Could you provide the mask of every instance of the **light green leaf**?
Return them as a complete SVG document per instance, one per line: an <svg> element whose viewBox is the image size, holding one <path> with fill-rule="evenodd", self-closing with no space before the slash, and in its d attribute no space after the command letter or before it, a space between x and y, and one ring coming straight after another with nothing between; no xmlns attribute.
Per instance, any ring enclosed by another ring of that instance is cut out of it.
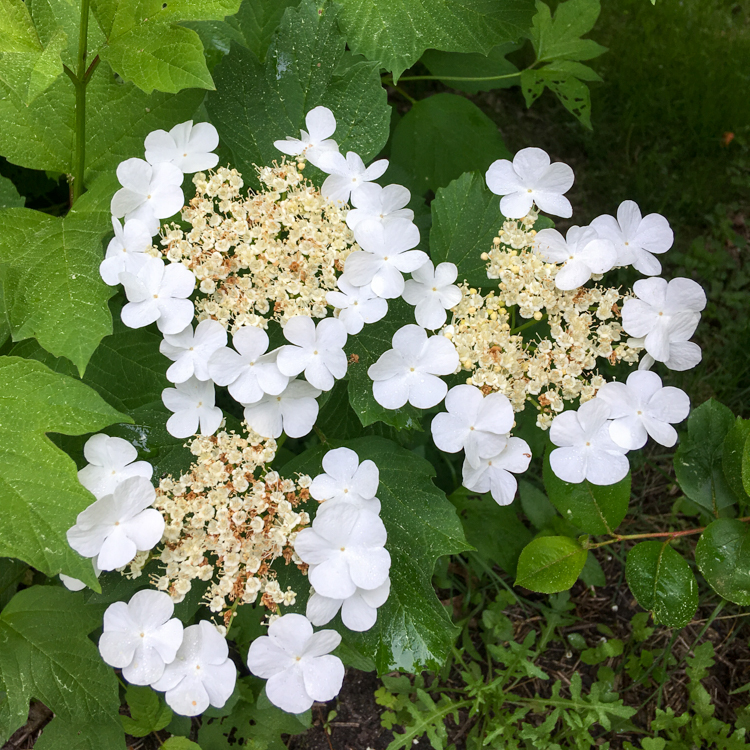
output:
<svg viewBox="0 0 750 750"><path fill-rule="evenodd" d="M174 736L167 739L161 747L164 750L201 750L199 745L191 741L186 737L178 736Z"/></svg>
<svg viewBox="0 0 750 750"><path fill-rule="evenodd" d="M701 572L714 590L726 599L743 606L750 606L750 529L747 524L735 519L717 519L710 524L702 534L695 551L695 559Z"/></svg>
<svg viewBox="0 0 750 750"><path fill-rule="evenodd" d="M435 562L438 557L468 549L462 528L454 508L431 481L435 473L431 464L411 452L381 438L369 437L346 441L346 446L356 452L361 460L370 459L379 467L380 483L377 495L382 505L381 516L388 532L387 548L392 557L390 598L378 611L378 621L372 629L364 633L354 633L343 627L338 617L331 623L342 635L345 643L366 657L373 659L380 673L400 669L412 672L422 667L436 669L444 663L457 632L435 594L431 580ZM283 476L292 476L298 472L314 476L322 472L321 462L324 454L333 446L327 445L308 450L278 471ZM296 609L304 612L309 585L306 579L299 576L292 588L298 592ZM283 575L297 568L286 566L279 571L280 580Z"/></svg>
<svg viewBox="0 0 750 750"><path fill-rule="evenodd" d="M692 411L687 421L688 434L682 440L675 454L674 461L675 474L680 487L688 498L710 512L717 514L723 509L736 504L737 497L728 484L724 474L722 462L726 437L735 424L734 414L727 407L712 399Z"/></svg>
<svg viewBox="0 0 750 750"><path fill-rule="evenodd" d="M24 206L25 202L25 198L21 196L12 181L5 177L0 176L0 208L11 208Z"/></svg>
<svg viewBox="0 0 750 750"><path fill-rule="evenodd" d="M67 543L66 532L75 522L77 514L93 502L93 496L78 483L75 463L48 440L47 432L77 435L97 431L111 424L129 419L108 405L90 388L68 377L54 373L40 363L15 357L0 357L0 499L3 509L0 519L0 555L19 558L50 576L63 572L98 588L91 563L74 552Z"/></svg>
<svg viewBox="0 0 750 750"><path fill-rule="evenodd" d="M19 53L36 51L41 45L27 6L23 0L0 0L0 52L6 52Z"/></svg>
<svg viewBox="0 0 750 750"><path fill-rule="evenodd" d="M334 137L343 152L354 150L366 161L379 152L388 138L390 114L385 90L381 85L377 64L358 60L345 51L345 40L338 30L335 6L327 1L320 9L314 0L305 0L298 9L286 8L278 34L267 52L265 65L261 65L251 51L236 45L215 70L216 92L209 95L206 105L224 143L232 150L237 168L251 181L254 177L253 164L264 165L280 159L282 155L273 145L273 141L290 136L298 137L300 128L305 128L305 114L318 105L328 106L333 112L338 124Z"/></svg>
<svg viewBox="0 0 750 750"><path fill-rule="evenodd" d="M475 173L466 173L445 187L438 190L431 205L432 215L432 226L430 234L430 256L435 264L447 261L454 263L458 268L458 281L466 280L470 285L486 288L492 283L487 277L487 261L481 259L481 254L491 249L493 239L500 230L504 219L499 209L499 198L487 189L482 175Z"/></svg>
<svg viewBox="0 0 750 750"><path fill-rule="evenodd" d="M698 602L698 589L694 574L683 557L669 545L668 541L646 541L638 544L629 551L626 562L626 579L631 591L640 605L645 609L651 610L655 623L671 627L681 628L689 623L697 610Z"/></svg>
<svg viewBox="0 0 750 750"><path fill-rule="evenodd" d="M750 503L750 498L743 482L743 458L747 467L748 479L748 485L750 485L750 433L750 420L744 419L738 417L734 425L727 434L724 442L722 458L722 468L727 484L741 502L745 504ZM747 453L748 458L744 458Z"/></svg>
<svg viewBox="0 0 750 750"><path fill-rule="evenodd" d="M506 59L506 55L520 48L520 44L509 42L494 47L487 55L476 53L444 52L436 50L427 50L420 60L428 69L432 75L439 77L443 85L469 93L475 93L518 85L520 74L517 67ZM491 80L456 80L456 78L488 78Z"/></svg>
<svg viewBox="0 0 750 750"><path fill-rule="evenodd" d="M568 0L559 4L553 19L549 6L539 0L535 4L537 11L532 20L531 39L538 62L558 60L589 60L604 53L606 48L593 41L579 38L593 29L601 9L599 0Z"/></svg>
<svg viewBox="0 0 750 750"><path fill-rule="evenodd" d="M631 480L630 472L625 478L613 485L595 485L585 480L579 484L565 482L557 477L551 469L549 462L549 453L546 454L544 463L543 474L545 487L550 500L564 518L588 534L613 534L626 515L630 498Z"/></svg>
<svg viewBox="0 0 750 750"><path fill-rule="evenodd" d="M159 695L148 686L142 687L131 685L126 690L125 697L130 710L130 716L120 715L119 719L126 733L135 737L144 737L165 727L169 724L172 718L172 710L161 701Z"/></svg>
<svg viewBox="0 0 750 750"><path fill-rule="evenodd" d="M244 0L233 20L244 39L244 45L253 52L256 57L261 63L265 61L267 51L280 24L286 8L299 5L299 0Z"/></svg>
<svg viewBox="0 0 750 750"><path fill-rule="evenodd" d="M18 593L0 614L0 677L6 694L8 723L0 727L0 741L5 741L14 730L26 722L30 700L34 698L43 702L62 722L79 730L84 726L98 726L103 737L123 737L117 718L119 703L117 680L114 673L102 660L94 644L87 635L100 625L103 608L84 605L81 595L55 586L35 586ZM124 748L124 742L120 740L114 744L98 745L109 748Z"/></svg>
<svg viewBox="0 0 750 750"><path fill-rule="evenodd" d="M493 0L369 0L341 0L342 10L341 23L351 49L371 60L378 61L398 79L404 70L415 64L427 48L455 52L487 54L493 47L503 43L515 41L527 33L533 10L530 0L505 0L501 3Z"/></svg>
<svg viewBox="0 0 750 750"><path fill-rule="evenodd" d="M559 536L541 536L531 541L521 553L518 563L515 585L524 587L536 592L550 594L570 589L578 578L585 564L588 553L575 539Z"/></svg>
<svg viewBox="0 0 750 750"><path fill-rule="evenodd" d="M495 159L511 157L501 137L496 124L473 103L464 97L448 93L438 93L416 103L398 123L393 134L391 149L391 160L394 166L398 167L410 178L406 186L419 194L445 187L465 172L475 170L484 172ZM460 133L462 137L456 139L456 133Z"/></svg>

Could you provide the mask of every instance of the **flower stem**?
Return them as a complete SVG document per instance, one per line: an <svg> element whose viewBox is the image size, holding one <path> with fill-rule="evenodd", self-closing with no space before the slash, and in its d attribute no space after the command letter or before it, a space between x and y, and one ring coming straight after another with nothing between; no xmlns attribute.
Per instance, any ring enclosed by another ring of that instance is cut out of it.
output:
<svg viewBox="0 0 750 750"><path fill-rule="evenodd" d="M86 86L98 62L98 56L87 70L87 44L90 0L82 0L77 59L77 69L75 75L66 70L74 85L76 98L75 103L75 149L73 171L70 180L70 201L71 207L83 192L84 185L85 155L85 120Z"/></svg>
<svg viewBox="0 0 750 750"><path fill-rule="evenodd" d="M439 76L429 75L400 77L399 81L437 80L442 81L477 82L503 80L520 76L523 71L515 71L517 72L496 76L473 77L455 76ZM383 82L388 82L393 80L391 76L385 76Z"/></svg>

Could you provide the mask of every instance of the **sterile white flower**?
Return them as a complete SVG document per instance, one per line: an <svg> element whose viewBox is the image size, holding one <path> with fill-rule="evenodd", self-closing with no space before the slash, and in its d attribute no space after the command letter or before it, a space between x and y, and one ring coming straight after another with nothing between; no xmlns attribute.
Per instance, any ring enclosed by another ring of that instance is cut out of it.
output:
<svg viewBox="0 0 750 750"><path fill-rule="evenodd" d="M167 163L152 165L142 159L132 158L120 163L117 168L117 177L123 187L114 194L111 201L111 212L116 218L139 219L148 226L150 232L154 227L154 220L171 217L184 206L184 196L181 188L183 173L177 166ZM152 231L152 235L158 231L158 221L156 221L156 230Z"/></svg>
<svg viewBox="0 0 750 750"><path fill-rule="evenodd" d="M390 578L385 583L373 590L357 589L355 593L346 599L335 599L323 596L316 592L312 593L307 604L306 615L313 625L320 626L329 623L341 609L342 623L350 630L357 632L363 632L369 630L375 623L377 619L377 609L384 604L390 594Z"/></svg>
<svg viewBox="0 0 750 750"><path fill-rule="evenodd" d="M617 254L611 240L600 238L596 230L591 227L572 226L568 229L565 239L559 231L550 228L539 231L536 236L536 246L544 261L563 264L555 278L555 285L562 290L573 290L585 284L593 274L601 274L613 268L617 261Z"/></svg>
<svg viewBox="0 0 750 750"><path fill-rule="evenodd" d="M59 577L64 586L71 591L79 591L87 587L84 582L60 572ZM97 558L91 558L95 575L98 578L102 572L97 563Z"/></svg>
<svg viewBox="0 0 750 750"><path fill-rule="evenodd" d="M152 236L147 225L138 219L126 220L124 228L116 217L112 217L112 224L115 235L108 245L105 258L100 265L100 274L105 283L110 286L115 286L120 283L119 274L124 271L136 274L145 260L149 256L144 253L152 246Z"/></svg>
<svg viewBox="0 0 750 750"><path fill-rule="evenodd" d="M137 273L121 272L119 278L125 289L128 302L121 310L121 320L127 327L140 328L156 322L160 331L165 334L177 334L184 330L191 322L194 314L194 304L188 298L195 286L195 278L192 272L180 263L165 265L161 258L149 258L141 266Z"/></svg>
<svg viewBox="0 0 750 750"><path fill-rule="evenodd" d="M668 368L675 370L688 370L701 361L701 351L698 345L687 340L694 334L700 319L700 313L706 306L706 295L701 286L688 278L675 278L669 282L660 278L649 278L634 282L633 291L639 299L627 298L622 309L623 328L630 336L643 340L642 344L652 359L666 364Z"/></svg>
<svg viewBox="0 0 750 750"><path fill-rule="evenodd" d="M329 291L326 296L326 301L335 307L338 313L338 319L345 325L347 333L351 335L359 333L365 325L379 321L387 314L388 306L387 301L376 295L369 284L357 287L350 283L344 275L337 279L337 285L341 291Z"/></svg>
<svg viewBox="0 0 750 750"><path fill-rule="evenodd" d="M448 413L440 413L433 418L431 428L434 443L440 450L450 453L455 453L465 449L467 463L475 469L479 468L481 459L488 459L500 453L507 444L507 434L512 429L514 422L514 412L509 400L503 393L492 393L485 397L480 389L472 385L462 384L452 388L447 394L444 402Z"/></svg>
<svg viewBox="0 0 750 750"><path fill-rule="evenodd" d="M645 275L653 276L661 273L661 263L652 255L664 253L671 248L675 237L667 220L656 212L642 218L638 205L634 201L626 200L619 205L616 219L609 215L602 215L592 221L591 225L602 238L612 241L618 256L616 265L621 266L631 265Z"/></svg>
<svg viewBox="0 0 750 750"><path fill-rule="evenodd" d="M163 516L155 509L150 507L155 498L155 491L149 480L139 475L124 480L116 486L112 494L100 498L77 516L76 524L67 531L67 539L71 547L85 557L98 556L97 563L101 570L107 571L124 566L132 560L138 551L147 551L153 548L161 539L165 524Z"/></svg>
<svg viewBox="0 0 750 750"><path fill-rule="evenodd" d="M597 397L609 404L611 423L609 427L610 435L615 443L628 450L638 449L644 446L649 435L661 445L671 447L677 442L677 432L671 425L687 418L690 408L689 396L681 390L672 386L663 387L661 379L656 373L648 371L636 371L629 375L626 382L607 382L597 391Z"/></svg>
<svg viewBox="0 0 750 750"><path fill-rule="evenodd" d="M457 279L458 270L454 263L446 262L440 263L435 269L433 262L429 260L412 272L412 279L406 281L402 296L407 303L415 306L415 316L418 324L425 328L433 330L445 325L447 317L446 310L452 308L462 300L462 293L458 286L452 283Z"/></svg>
<svg viewBox="0 0 750 750"><path fill-rule="evenodd" d="M337 151L327 150L319 155L317 166L328 175L321 188L321 194L334 202L338 201L345 202L349 200L350 194L363 184L377 179L384 174L388 166L388 160L384 159L378 160L366 167L362 159L357 153L349 151L345 157Z"/></svg>
<svg viewBox="0 0 750 750"><path fill-rule="evenodd" d="M364 222L359 225L355 236L362 249L351 253L346 259L344 267L344 279L356 286L370 285L375 294L387 299L400 297L404 289L403 273L415 271L430 259L422 250L412 250L419 242L419 231L416 225L403 219L398 219L383 225Z"/></svg>
<svg viewBox="0 0 750 750"><path fill-rule="evenodd" d="M191 324L178 334L166 334L160 345L160 352L174 362L166 372L167 379L173 383L181 383L194 376L199 380L210 380L208 365L211 355L222 347L226 345L227 337L226 330L218 321L207 319L200 322L194 332Z"/></svg>
<svg viewBox="0 0 750 750"><path fill-rule="evenodd" d="M552 443L559 447L550 453L550 466L555 475L566 482L579 483L586 479L593 484L600 485L614 484L624 478L629 470L629 462L625 456L626 450L615 443L610 436L609 427L610 406L604 401L596 398L581 405L577 411L569 410L558 415L552 422L549 433Z"/></svg>
<svg viewBox="0 0 750 750"><path fill-rule="evenodd" d="M478 463L475 467L469 462L468 457L464 460L462 470L464 486L471 491L481 493L490 492L494 500L501 506L512 504L517 488L517 481L511 472L516 473L522 473L526 471L531 459L531 450L525 441L516 437L508 437L506 444L497 454L489 458L480 458Z"/></svg>
<svg viewBox="0 0 750 750"><path fill-rule="evenodd" d="M277 395L283 392L289 381L289 377L281 373L276 363L277 351L266 353L269 345L268 335L263 329L252 326L245 326L236 331L233 337L233 344L236 350L226 347L218 349L211 357L208 364L208 371L211 377L218 385L227 386L230 394L237 402L244 404L251 404L260 400L264 394Z"/></svg>
<svg viewBox="0 0 750 750"><path fill-rule="evenodd" d="M285 140L274 141L274 146L284 154L296 156L301 155L314 165L319 166L321 155L327 152L333 152L338 153L338 146L336 141L329 139L336 129L336 120L330 109L322 106L318 106L308 112L305 119L308 131L300 130L300 140L287 135Z"/></svg>
<svg viewBox="0 0 750 750"><path fill-rule="evenodd" d="M368 221L384 224L397 219L412 221L415 213L406 207L411 197L409 190L401 185L394 184L383 187L376 183L371 182L360 185L351 197L351 202L354 207L347 212L346 223L354 231L361 222Z"/></svg>
<svg viewBox="0 0 750 750"><path fill-rule="evenodd" d="M380 502L375 496L379 482L379 471L377 466L372 460L366 460L360 463L356 452L348 448L342 447L327 452L322 461L322 465L325 473L317 475L310 486L310 493L313 498L324 503L320 507L319 511L331 509L336 503L345 503L369 510L377 514L380 510Z"/></svg>
<svg viewBox="0 0 750 750"><path fill-rule="evenodd" d="M128 603L121 601L111 604L104 613L102 634L99 640L99 651L105 662L113 667L122 669L124 678L133 685L150 685L163 675L166 665L173 661L183 639L183 626L179 619L173 618L174 606L171 598L167 593L150 589L144 589L134 594Z"/></svg>
<svg viewBox="0 0 750 750"><path fill-rule="evenodd" d="M278 351L277 364L279 371L287 377L293 377L304 371L305 378L316 388L326 392L333 387L335 380L345 376L347 368L347 357L343 350L347 339L346 327L340 320L332 318L323 319L316 325L311 318L302 315L291 318L284 327L283 332L290 345L285 345Z"/></svg>
<svg viewBox="0 0 750 750"><path fill-rule="evenodd" d="M312 526L301 530L294 541L295 551L302 560L312 566L308 572L310 583L318 593L331 598L344 599L354 594L358 587L371 590L381 586L387 578L390 567L390 555L384 546L387 539L386 529L381 519L371 511L359 509L349 504L339 503L327 512L315 516Z"/></svg>
<svg viewBox="0 0 750 750"><path fill-rule="evenodd" d="M84 446L84 457L89 463L78 472L78 478L81 484L98 499L112 493L117 485L125 479L135 476L140 476L150 480L154 469L147 461L137 461L137 450L133 445L124 439L103 434L91 436Z"/></svg>
<svg viewBox="0 0 750 750"><path fill-rule="evenodd" d="M310 432L318 416L319 408L316 399L322 392L304 380L292 380L280 395L264 395L258 402L245 406L244 417L249 427L259 435L266 438L278 438L283 432L293 438L303 437Z"/></svg>
<svg viewBox="0 0 750 750"><path fill-rule="evenodd" d="M503 197L500 202L500 210L505 217L512 219L522 218L528 214L534 202L543 212L566 218L572 217L572 207L568 199L563 196L572 186L574 181L574 174L570 166L561 162L551 164L548 154L541 149L532 147L523 149L516 153L512 163L505 159L498 160L492 163L486 173L487 185L492 192Z"/></svg>
<svg viewBox="0 0 750 750"><path fill-rule="evenodd" d="M286 712L299 714L309 709L315 701L325 702L333 699L341 690L345 669L340 659L330 654L340 643L342 637L333 630L325 630L314 633L310 621L302 615L290 613L276 619L269 626L268 635L256 638L250 646L247 659L248 667L253 674L267 680L266 693L269 701Z"/></svg>
<svg viewBox="0 0 750 750"><path fill-rule="evenodd" d="M392 340L393 348L384 352L368 370L368 374L373 383L373 396L378 403L388 409L399 409L408 402L418 408L431 408L444 399L448 386L437 376L453 374L459 365L459 357L454 345L444 336L432 336L428 338L424 329L414 325L406 325L395 333Z"/></svg>
<svg viewBox="0 0 750 750"><path fill-rule="evenodd" d="M197 434L199 427L201 435L212 435L219 427L223 417L222 409L215 406L215 394L213 381L200 381L194 376L181 383L177 383L175 388L167 388L162 391L162 400L165 406L174 413L167 421L166 426L168 432L175 437L184 438Z"/></svg>
<svg viewBox="0 0 750 750"><path fill-rule="evenodd" d="M210 705L219 708L223 707L234 691L237 674L236 668L228 656L228 643L212 623L203 620L198 623L185 628L182 642L174 660L167 665L161 678L151 685L155 690L164 691L166 703L178 714L186 716L195 716L204 712Z"/></svg>
<svg viewBox="0 0 750 750"><path fill-rule="evenodd" d="M214 168L220 158L212 152L219 144L218 132L212 124L204 122L193 125L194 121L190 120L175 126L168 132L161 130L152 131L145 139L145 155L148 162L153 165L164 163L173 164L184 173L192 173Z"/></svg>

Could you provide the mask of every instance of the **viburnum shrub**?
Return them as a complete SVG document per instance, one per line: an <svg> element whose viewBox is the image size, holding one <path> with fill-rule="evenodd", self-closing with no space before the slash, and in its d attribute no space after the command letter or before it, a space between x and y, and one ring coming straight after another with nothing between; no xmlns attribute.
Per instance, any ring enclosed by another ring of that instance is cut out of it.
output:
<svg viewBox="0 0 750 750"><path fill-rule="evenodd" d="M2 569L0 738L25 722L30 699L42 700L57 716L42 736L40 749L78 737L92 747L123 748L123 734L173 729L172 714L204 717L198 739L209 749L231 736L255 741L253 726L273 726L275 734L301 732L312 704L338 695L347 666L380 672L439 669L458 633L431 582L437 558L470 549L476 530L506 540L508 557L496 561L525 588L549 594L569 589L583 572L591 549L633 539L625 575L637 601L668 626L684 625L697 609L695 574L669 542L682 535L702 533L695 559L710 585L727 600L750 603L743 581L726 576L744 560L745 520L728 517L748 486L747 427L712 401L691 412L689 396L661 378L699 365L701 349L692 339L707 301L701 285L690 278L661 278L661 260L674 242L668 220L629 201L584 227L554 228L553 219L572 219L573 169L532 145L509 157L493 123L465 97L441 92L416 103L393 127L385 89L420 58L438 81L450 60L529 37L535 61L522 71L505 60L491 76L445 78L466 83L517 78L530 104L548 85L578 119L589 124L587 60L602 52L595 42L581 38L599 14L595 0L566 0L553 17L544 2L488 15L463 39L452 8L441 3L410 37L411 16L387 7L388 33L368 34L359 3L245 1L28 3L10 0L0 24L0 152L22 168L69 174L70 209L64 217L22 207L11 190L0 213L0 263L3 298L0 418L4 512L0 517ZM670 449L688 418L674 467L689 499L714 515L706 529L619 535L630 497L630 454L652 441ZM132 715L119 719L119 679ZM201 37L222 60L208 65ZM515 509L540 531L534 537Z"/></svg>

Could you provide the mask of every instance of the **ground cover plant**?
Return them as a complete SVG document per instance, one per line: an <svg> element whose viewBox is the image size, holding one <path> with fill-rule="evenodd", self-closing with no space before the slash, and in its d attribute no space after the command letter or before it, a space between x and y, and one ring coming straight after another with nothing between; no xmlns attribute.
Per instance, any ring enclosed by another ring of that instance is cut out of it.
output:
<svg viewBox="0 0 750 750"><path fill-rule="evenodd" d="M736 61L748 47L745 6L620 2L603 13L595 0L438 4L240 0L7 3L0 21L0 214L2 433L0 736L9 747L70 748L382 747L662 748L745 747L747 554L750 442L747 414L747 106ZM655 41L656 30L677 15L693 37ZM669 72L664 83L637 77L644 60Z"/></svg>

